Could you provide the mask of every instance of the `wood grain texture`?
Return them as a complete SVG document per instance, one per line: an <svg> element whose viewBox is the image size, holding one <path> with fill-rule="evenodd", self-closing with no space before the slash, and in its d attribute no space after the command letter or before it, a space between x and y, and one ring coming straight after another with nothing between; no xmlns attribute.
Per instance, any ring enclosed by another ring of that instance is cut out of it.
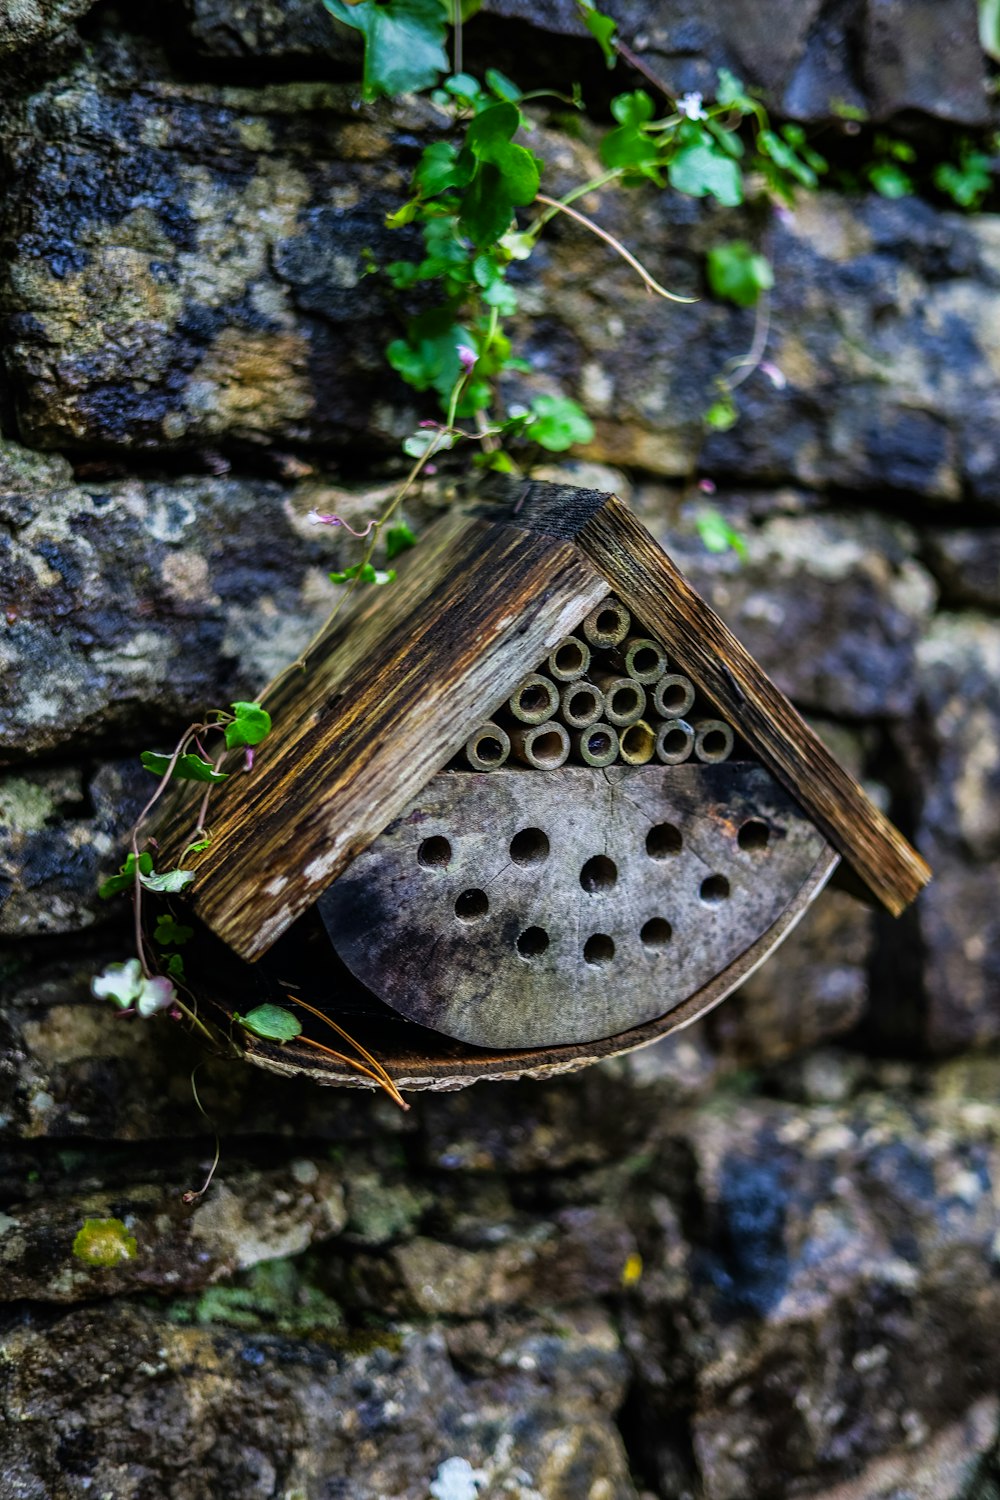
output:
<svg viewBox="0 0 1000 1500"><path fill-rule="evenodd" d="M604 508L592 513L575 537L581 552L650 631L662 638L671 654L719 708L889 911L898 916L914 899L932 875L926 863L839 764L787 700L621 501L613 497Z"/></svg>
<svg viewBox="0 0 1000 1500"><path fill-rule="evenodd" d="M720 766L564 767L549 772L506 769L484 777L453 770L434 776L405 810L320 897L319 910L339 954L362 984L410 1020L479 1047L514 1049L584 1042L615 1035L675 1009L751 948L793 901L826 845L823 837L771 774L756 763L732 763Z"/></svg>
<svg viewBox="0 0 1000 1500"><path fill-rule="evenodd" d="M793 929L839 864L839 856L827 845L795 897L767 932L732 964L675 1009L644 1024L597 1041L542 1048L495 1051L473 1047L401 1021L397 1030L377 1022L366 1029L338 1009L335 984L314 981L301 989L304 998L338 1018L376 1054L403 1091L454 1091L482 1081L512 1081L522 1078L543 1079L578 1070L600 1060L645 1047L693 1023L716 1006L767 959ZM300 1041L282 1045L246 1037L246 1060L269 1071L288 1077L302 1077L320 1085L375 1087L353 1071L319 1054ZM234 982L225 980L216 996L207 990L206 997L224 1016L230 1008ZM277 985L271 993L262 989L253 998L287 1004L287 994ZM315 1030L316 1039L330 1041L321 1026Z"/></svg>
<svg viewBox="0 0 1000 1500"><path fill-rule="evenodd" d="M575 548L548 528L530 529L453 512L431 527L391 588L374 590L346 627L337 621L309 653L305 671L288 675L266 699L276 728L258 751L252 774L236 773L212 795L210 847L184 861L197 874L191 899L195 912L241 955L257 958L450 759L475 727L493 715L530 667L563 639L606 591L602 579ZM177 857L191 836L193 799L176 801L157 832L161 868Z"/></svg>

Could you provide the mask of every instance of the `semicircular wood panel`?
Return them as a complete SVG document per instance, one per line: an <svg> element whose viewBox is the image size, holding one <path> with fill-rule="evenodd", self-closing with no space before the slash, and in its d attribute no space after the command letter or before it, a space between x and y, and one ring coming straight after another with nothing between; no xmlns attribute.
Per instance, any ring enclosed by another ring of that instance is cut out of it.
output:
<svg viewBox="0 0 1000 1500"><path fill-rule="evenodd" d="M508 1049L581 1043L611 1037L669 1013L732 965L771 929L809 881L827 843L771 774L755 763L729 762L720 765L567 767L543 774L507 769L485 776L446 771L434 777L402 815L350 865L318 903L333 944L358 979L406 1018L475 1046Z"/></svg>

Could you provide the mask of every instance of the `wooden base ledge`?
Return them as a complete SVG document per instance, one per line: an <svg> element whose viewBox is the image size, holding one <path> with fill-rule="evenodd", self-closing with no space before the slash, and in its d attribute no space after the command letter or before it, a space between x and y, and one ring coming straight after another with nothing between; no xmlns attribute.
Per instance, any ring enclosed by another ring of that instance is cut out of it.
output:
<svg viewBox="0 0 1000 1500"><path fill-rule="evenodd" d="M617 1035L592 1042L537 1049L495 1052L449 1043L452 1055L434 1056L380 1047L374 1042L370 1045L403 1093L410 1091L452 1092L480 1081L515 1081L522 1078L545 1079L579 1070L593 1063L645 1047L693 1023L714 1008L763 963L793 929L836 870L841 858L829 847L816 862L804 884L778 919L752 946L710 982L667 1014ZM273 1073L288 1077L306 1076L319 1085L374 1088L375 1084L293 1042L282 1046L247 1037L246 1060ZM414 1027L423 1042L435 1034Z"/></svg>

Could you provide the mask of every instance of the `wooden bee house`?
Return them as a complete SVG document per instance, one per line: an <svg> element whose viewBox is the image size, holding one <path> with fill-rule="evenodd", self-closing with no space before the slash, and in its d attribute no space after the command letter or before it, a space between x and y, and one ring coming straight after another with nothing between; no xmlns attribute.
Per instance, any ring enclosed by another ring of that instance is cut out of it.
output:
<svg viewBox="0 0 1000 1500"><path fill-rule="evenodd" d="M195 872L193 911L257 975L258 994L281 1000L284 985L351 1027L404 1087L455 1087L478 1078L552 1073L644 1044L701 1015L731 991L782 940L843 859L863 886L892 913L902 912L930 876L925 863L844 770L621 502L606 494L537 483L510 484L435 523L390 589L369 591L348 621L335 621L309 651L304 667L281 680L267 699L276 727L250 774L230 776L213 803L211 844L185 861ZM344 1083L358 1080L300 1048L249 1040L250 1056L266 1066ZM181 802L159 837L169 852L188 839L191 819ZM247 999L219 980L214 998L230 1011Z"/></svg>

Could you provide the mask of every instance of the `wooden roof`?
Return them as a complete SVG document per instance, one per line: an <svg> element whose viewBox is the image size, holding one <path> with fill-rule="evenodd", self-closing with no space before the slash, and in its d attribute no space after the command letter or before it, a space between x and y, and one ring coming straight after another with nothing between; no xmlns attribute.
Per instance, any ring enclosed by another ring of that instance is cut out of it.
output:
<svg viewBox="0 0 1000 1500"><path fill-rule="evenodd" d="M437 521L405 560L393 587L368 591L350 617L337 618L308 650L304 667L278 679L263 697L275 726L258 752L252 774L235 774L212 793L210 847L184 860L197 873L190 900L199 916L243 957L257 959L452 758L473 730L503 704L522 677L610 591L618 595L729 719L882 904L898 915L931 877L927 865L843 768L621 501L603 493L541 483L505 483L499 499L482 499ZM177 859L190 837L197 787L181 792L158 829L162 867Z"/></svg>

